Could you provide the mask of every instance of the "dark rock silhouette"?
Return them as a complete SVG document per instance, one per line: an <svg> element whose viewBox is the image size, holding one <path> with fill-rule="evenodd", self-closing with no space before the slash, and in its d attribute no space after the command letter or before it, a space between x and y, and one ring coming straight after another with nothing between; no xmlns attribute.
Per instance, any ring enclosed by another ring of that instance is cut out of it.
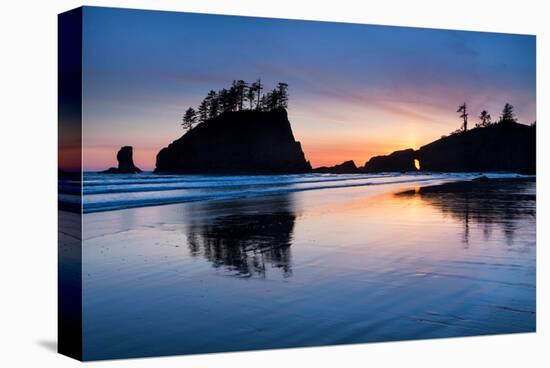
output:
<svg viewBox="0 0 550 368"><path fill-rule="evenodd" d="M133 146L124 146L118 151L117 155L118 167L116 168L112 167L102 172L105 173L122 174L135 173L139 173L143 171L134 165L133 158Z"/></svg>
<svg viewBox="0 0 550 368"><path fill-rule="evenodd" d="M502 171L535 174L536 170L536 130L534 126L529 126L513 122L505 122L470 130L445 137L423 146L417 151L410 149L394 152L390 155L373 157L360 170L366 172L399 171L416 171L414 160L418 159L421 170L443 172L467 172L490 171Z"/></svg>
<svg viewBox="0 0 550 368"><path fill-rule="evenodd" d="M316 168L311 171L319 173L324 173L345 174L358 173L359 171L353 160L349 160L337 165L329 167L324 166Z"/></svg>
<svg viewBox="0 0 550 368"><path fill-rule="evenodd" d="M536 172L536 128L513 122L506 122L475 129L442 138L422 147L415 153L420 163L422 170L448 172L497 171L506 171L533 174Z"/></svg>
<svg viewBox="0 0 550 368"><path fill-rule="evenodd" d="M161 150L157 155L155 173L205 173L234 174L238 173L259 174L300 173L311 171L311 166L306 160L299 142L295 141L285 108L271 111L261 111L247 110L224 113L198 125L180 138Z"/></svg>
<svg viewBox="0 0 550 368"><path fill-rule="evenodd" d="M367 162L365 164L361 171L368 172L384 172L395 171L400 172L413 171L417 170L414 164L415 152L413 149L405 149L407 150L396 151L386 156L377 156L373 157Z"/></svg>

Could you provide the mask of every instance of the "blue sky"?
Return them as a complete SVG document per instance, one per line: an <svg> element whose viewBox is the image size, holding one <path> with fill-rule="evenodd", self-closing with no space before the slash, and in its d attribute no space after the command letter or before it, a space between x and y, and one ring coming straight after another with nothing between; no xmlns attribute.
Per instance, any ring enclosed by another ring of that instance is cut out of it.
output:
<svg viewBox="0 0 550 368"><path fill-rule="evenodd" d="M152 170L157 151L181 135L180 118L185 108L197 105L208 91L228 86L235 79L254 80L260 77L269 88L280 81L288 82L290 91L289 115L295 135L314 166L338 163L351 158L361 165L373 155L385 154L397 149L416 148L458 128L460 121L455 111L464 100L470 107L472 126L480 110L487 109L495 119L505 102L513 104L520 122L530 123L535 120L535 36L289 20L87 7L84 12L84 167L91 170L102 169L115 164L116 150L123 145L133 145L137 165Z"/></svg>

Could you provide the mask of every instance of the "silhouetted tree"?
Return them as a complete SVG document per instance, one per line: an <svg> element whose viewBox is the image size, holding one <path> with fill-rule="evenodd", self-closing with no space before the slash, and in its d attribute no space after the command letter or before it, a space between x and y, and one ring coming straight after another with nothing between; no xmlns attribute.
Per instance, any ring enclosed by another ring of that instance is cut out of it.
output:
<svg viewBox="0 0 550 368"><path fill-rule="evenodd" d="M273 89L272 91L268 92L265 96L265 110L271 111L272 110L276 109L279 105L279 93L277 89Z"/></svg>
<svg viewBox="0 0 550 368"><path fill-rule="evenodd" d="M248 89L247 87L246 94L246 99L249 103L249 107L251 111L254 107L255 102L256 104L256 96L257 90L255 84L256 83L252 83Z"/></svg>
<svg viewBox="0 0 550 368"><path fill-rule="evenodd" d="M194 124L196 123L197 117L196 111L191 107L186 110L186 111L182 118L182 124L183 129L188 131L192 129Z"/></svg>
<svg viewBox="0 0 550 368"><path fill-rule="evenodd" d="M268 94L264 94L259 97L259 102L257 108L257 110L267 110L268 108Z"/></svg>
<svg viewBox="0 0 550 368"><path fill-rule="evenodd" d="M205 122L207 119L208 121L208 111L209 109L208 102L205 98L200 104L197 111L198 115L199 122Z"/></svg>
<svg viewBox="0 0 550 368"><path fill-rule="evenodd" d="M237 109L240 110L238 111L243 110L243 107L246 96L246 91L247 93L248 86L246 82L242 80L236 80L238 81L233 81L233 83L232 88L235 94L236 100Z"/></svg>
<svg viewBox="0 0 550 368"><path fill-rule="evenodd" d="M220 110L220 106L218 97L217 93L213 90L210 90L206 98L207 103L208 107L208 119L214 118L218 115Z"/></svg>
<svg viewBox="0 0 550 368"><path fill-rule="evenodd" d="M283 82L279 82L276 88L266 93L262 94L263 86L260 78L249 86L244 80L233 80L230 89L224 88L218 91L210 90L207 95L199 105L196 111L191 108L187 110L185 114L189 113L188 117L191 119L191 113L193 113L193 120L191 126L189 126L189 121L184 120L184 125L186 129L191 129L193 124L197 122L204 122L217 116L221 113L244 110L245 101L249 101L249 109L253 109L270 111L275 109L288 107L288 84Z"/></svg>
<svg viewBox="0 0 550 368"><path fill-rule="evenodd" d="M235 86L236 82L234 81L232 86L228 89L224 88L218 92L219 103L221 112L225 112L234 111L238 109L238 92Z"/></svg>
<svg viewBox="0 0 550 368"><path fill-rule="evenodd" d="M218 91L218 95L219 105L221 112L225 112L232 111L233 109L232 97L230 91L225 88L222 89Z"/></svg>
<svg viewBox="0 0 550 368"><path fill-rule="evenodd" d="M463 131L466 131L467 129L467 120L468 116L466 103L460 105L457 111L457 113L460 113L460 118L464 119L463 120Z"/></svg>
<svg viewBox="0 0 550 368"><path fill-rule="evenodd" d="M277 108L287 108L288 106L288 85L287 83L279 82L277 88Z"/></svg>
<svg viewBox="0 0 550 368"><path fill-rule="evenodd" d="M260 110L262 109L262 105L261 101L263 97L262 93L263 87L262 82L261 84L261 79L259 79L252 85L254 85L255 91L257 95L257 99L258 98L256 107L259 111Z"/></svg>
<svg viewBox="0 0 550 368"><path fill-rule="evenodd" d="M476 124L476 127L485 127L490 125L491 123L491 116L486 110L482 110L479 116L479 123Z"/></svg>
<svg viewBox="0 0 550 368"><path fill-rule="evenodd" d="M515 117L514 109L512 105L508 103L506 103L502 111L502 112L499 123L504 123L517 122L516 118Z"/></svg>

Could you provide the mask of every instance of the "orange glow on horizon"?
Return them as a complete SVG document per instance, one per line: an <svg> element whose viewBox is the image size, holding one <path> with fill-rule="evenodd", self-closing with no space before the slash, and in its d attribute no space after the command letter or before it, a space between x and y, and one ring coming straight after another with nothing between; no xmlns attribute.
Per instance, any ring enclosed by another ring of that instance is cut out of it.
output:
<svg viewBox="0 0 550 368"><path fill-rule="evenodd" d="M116 157L118 151L122 146L115 146L85 147L83 150L84 171L101 171L118 165ZM137 146L133 146L133 156L134 164L139 168L146 171L151 171L155 168L156 156L160 148L141 148Z"/></svg>
<svg viewBox="0 0 550 368"><path fill-rule="evenodd" d="M351 139L320 139L300 140L307 161L309 160L313 168L324 166L333 166L352 159L358 167L363 166L373 156L386 155L398 150L411 148L416 149L434 139L433 137L426 137L419 140L415 135L413 140L410 135L399 139L388 140L383 138L377 139L362 139L358 137ZM89 145L84 148L83 156L84 170L89 171L100 171L117 166L116 154L122 145L110 146L111 145L93 146ZM150 171L155 168L156 156L161 147L145 147L133 144L134 152L134 163L143 170Z"/></svg>
<svg viewBox="0 0 550 368"><path fill-rule="evenodd" d="M398 150L402 150L411 148L416 149L438 138L435 137L419 137L411 134L401 139L385 139L381 137L380 139L366 139L356 138L352 140L338 140L333 143L326 141L313 141L310 143L302 141L302 148L306 157L314 168L322 166L332 166L352 159L358 167L362 166L371 158L375 156L386 155Z"/></svg>
<svg viewBox="0 0 550 368"><path fill-rule="evenodd" d="M317 108L311 107L307 109L303 107L289 110L289 117L295 139L300 142L306 158L314 168L324 166L333 166L352 159L359 168L374 156L387 155L395 151L412 148L417 150L421 146L437 139L455 125L454 117L439 114L426 108L424 110L433 113L435 121L423 121L424 116L418 116L414 107L407 104L392 103L389 110L374 106L331 105L329 101ZM147 128L125 132L124 141L119 145L114 136L104 137L100 134L91 120L86 128L98 135L84 135L84 170L95 171L105 170L117 165L116 154L119 148L124 145L131 145L134 149L134 163L143 170L150 171L155 168L156 156L160 149L182 134L178 126L170 122L163 125L163 130L141 123ZM131 125L125 119L121 126Z"/></svg>

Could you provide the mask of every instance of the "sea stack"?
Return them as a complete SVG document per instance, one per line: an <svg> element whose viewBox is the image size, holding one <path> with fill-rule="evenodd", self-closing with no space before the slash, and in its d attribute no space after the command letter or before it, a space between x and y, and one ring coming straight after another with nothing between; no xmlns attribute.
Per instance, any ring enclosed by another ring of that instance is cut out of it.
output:
<svg viewBox="0 0 550 368"><path fill-rule="evenodd" d="M395 151L389 155L372 157L365 165L362 169L362 171L370 173L385 172L408 172L417 170L414 163L415 157L415 151L412 149L404 149L406 150Z"/></svg>
<svg viewBox="0 0 550 368"><path fill-rule="evenodd" d="M511 121L507 121L490 125L486 127L478 127L462 132L457 132L439 139L421 147L417 150L409 149L394 152L389 155L372 157L360 170L366 172L382 172L386 171L407 172L420 170L438 172L513 172L525 174L536 174L536 131L535 126L530 126ZM419 163L419 170L415 166L415 160Z"/></svg>
<svg viewBox="0 0 550 368"><path fill-rule="evenodd" d="M139 173L143 171L136 167L133 161L133 146L124 146L120 148L117 154L118 168L112 167L102 173L112 173L116 174L117 173L122 174L135 173Z"/></svg>
<svg viewBox="0 0 550 368"><path fill-rule="evenodd" d="M349 160L337 165L329 167L324 166L316 168L312 170L313 172L322 173L345 174L351 174L358 173L359 171L354 161L353 160Z"/></svg>
<svg viewBox="0 0 550 368"><path fill-rule="evenodd" d="M494 124L487 127L471 129L465 132L450 135L423 146L416 152L416 156L420 163L422 170L449 172L496 171L514 172L528 174L536 174L536 130L534 126L529 126L511 121Z"/></svg>
<svg viewBox="0 0 550 368"><path fill-rule="evenodd" d="M197 125L181 137L166 147L161 149L157 155L155 173L204 174L279 174L302 173L311 171L310 163L306 160L300 144L294 137L286 110L282 108L269 111L246 110L226 112Z"/></svg>

